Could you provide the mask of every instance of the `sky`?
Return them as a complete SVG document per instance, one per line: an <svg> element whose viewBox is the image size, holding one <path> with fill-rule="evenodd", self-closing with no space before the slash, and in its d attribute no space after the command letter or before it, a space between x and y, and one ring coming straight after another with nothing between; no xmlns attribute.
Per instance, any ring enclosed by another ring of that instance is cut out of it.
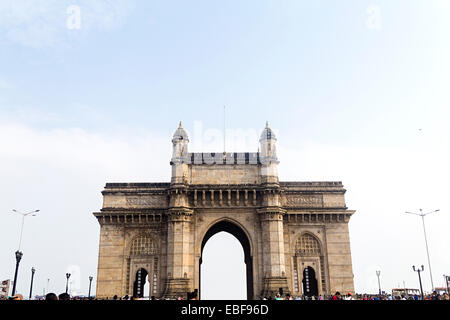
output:
<svg viewBox="0 0 450 320"><path fill-rule="evenodd" d="M443 274L450 274L448 185L450 97L450 3L446 0L244 1L32 0L2 0L0 4L0 221L3 239L0 245L0 280L13 278L15 265L14 253L18 248L21 219L12 209L24 212L39 209L38 216L25 218L22 248L24 255L20 267L17 292L28 293L32 267L36 268L34 293L65 291L66 271L73 273L72 293L88 294L89 276L96 276L98 253L99 226L92 213L102 207L101 192L106 182L149 182L170 181L171 138L180 120L189 133L191 151L223 151L223 121L226 120L226 151L257 151L259 135L267 120L278 136L279 181L342 181L346 189L346 206L356 211L349 224L356 292L378 292L376 270L380 270L382 291L404 286L418 288L418 278L411 265L424 265L423 282L425 291L431 289L421 218L403 212L441 209L425 218L434 285L444 286ZM213 273L227 261L239 277L244 272L239 243L231 236L221 232L209 240L204 255L214 257ZM217 297L219 287L227 298L241 297L246 288L211 275L210 297ZM213 252L229 250L222 258Z"/></svg>

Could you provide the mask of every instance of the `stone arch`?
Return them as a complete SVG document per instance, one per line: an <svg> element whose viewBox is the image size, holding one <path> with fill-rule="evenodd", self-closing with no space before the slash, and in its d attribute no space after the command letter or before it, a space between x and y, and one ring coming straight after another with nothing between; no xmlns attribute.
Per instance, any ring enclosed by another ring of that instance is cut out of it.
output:
<svg viewBox="0 0 450 320"><path fill-rule="evenodd" d="M243 248L244 254L244 261L246 265L247 298L248 300L252 300L254 295L253 280L253 266L252 247L251 238L249 234L245 228L239 223L233 219L225 218L221 218L211 223L206 229L201 238L202 240L200 248L200 253L199 266L201 266L202 262L203 249L208 240L213 236L218 233L224 231L229 233L235 237L241 244ZM201 270L199 273L199 288L201 281Z"/></svg>
<svg viewBox="0 0 450 320"><path fill-rule="evenodd" d="M136 271L135 278L135 279L133 283L133 296L141 298L145 295L144 289L148 278L150 274L146 268L140 268Z"/></svg>
<svg viewBox="0 0 450 320"><path fill-rule="evenodd" d="M303 290L304 295L308 297L317 296L318 296L319 292L318 287L318 282L316 276L316 271L312 266L308 265L303 270L303 278L302 282Z"/></svg>
<svg viewBox="0 0 450 320"><path fill-rule="evenodd" d="M135 285L136 273L139 269L145 269L148 276L148 281L152 284L151 291L155 284L155 280L159 281L159 262L160 245L156 239L154 233L137 230L128 230L127 233L124 249L124 266L125 264L124 273L124 289L127 294L134 294L136 289ZM157 279L154 278L156 273ZM156 263L158 267L154 267Z"/></svg>
<svg viewBox="0 0 450 320"><path fill-rule="evenodd" d="M222 217L215 220L210 223L205 227L200 236L202 240L201 246L196 247L197 251L196 254L201 256L204 246L209 238L220 231L215 232L210 235L208 233L215 225L223 223L228 223L234 225L239 228L248 239L249 248L250 252L250 256L253 256L254 248L252 237L250 233L241 223L234 219L227 217ZM220 230L225 231L230 233L236 237L236 235L226 230ZM209 237L205 240L206 235ZM242 243L242 242L238 239Z"/></svg>
<svg viewBox="0 0 450 320"><path fill-rule="evenodd" d="M301 284L297 283L304 277L303 270L307 267L313 268L316 277L318 290L320 292L327 292L327 283L329 283L329 279L327 278L327 274L325 261L326 257L326 249L322 241L318 237L318 236L309 231L304 231L295 239L293 256L294 272L294 285L297 289Z"/></svg>

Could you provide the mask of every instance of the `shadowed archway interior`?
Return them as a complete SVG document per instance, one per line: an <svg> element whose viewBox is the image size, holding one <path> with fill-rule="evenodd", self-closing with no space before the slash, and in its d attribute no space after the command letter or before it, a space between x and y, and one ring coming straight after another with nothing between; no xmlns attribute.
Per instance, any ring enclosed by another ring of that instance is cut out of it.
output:
<svg viewBox="0 0 450 320"><path fill-rule="evenodd" d="M201 285L201 267L203 256L203 250L207 242L211 237L220 232L227 232L234 236L241 244L243 248L244 252L244 261L246 265L246 272L247 294L247 299L252 300L254 295L253 290L253 267L250 242L247 236L243 230L238 226L232 222L224 220L216 223L208 230L203 239L201 247L201 256L199 262L200 266L199 281ZM201 298L201 290L199 293Z"/></svg>
<svg viewBox="0 0 450 320"><path fill-rule="evenodd" d="M145 289L147 281L148 273L146 269L140 268L136 273L136 278L133 287L133 296L135 296L140 298L144 297L145 293Z"/></svg>
<svg viewBox="0 0 450 320"><path fill-rule="evenodd" d="M314 296L318 296L318 285L315 270L311 267L309 266L304 269L303 274L303 281L302 279L303 289L304 295L310 297Z"/></svg>

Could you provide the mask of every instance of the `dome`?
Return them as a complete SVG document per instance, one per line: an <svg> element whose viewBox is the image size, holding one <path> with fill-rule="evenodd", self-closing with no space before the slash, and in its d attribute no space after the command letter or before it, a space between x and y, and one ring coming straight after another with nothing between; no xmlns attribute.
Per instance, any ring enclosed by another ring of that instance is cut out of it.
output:
<svg viewBox="0 0 450 320"><path fill-rule="evenodd" d="M173 135L173 139L176 140L188 140L188 136L187 133L182 126L181 120L179 126Z"/></svg>
<svg viewBox="0 0 450 320"><path fill-rule="evenodd" d="M276 140L276 137L273 131L269 126L269 124L270 123L266 122L266 126L262 132L260 138L260 140Z"/></svg>

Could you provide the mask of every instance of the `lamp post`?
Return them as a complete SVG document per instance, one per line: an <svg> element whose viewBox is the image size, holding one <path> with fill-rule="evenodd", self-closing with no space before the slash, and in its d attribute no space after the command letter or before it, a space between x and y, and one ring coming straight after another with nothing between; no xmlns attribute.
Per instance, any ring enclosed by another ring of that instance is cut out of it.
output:
<svg viewBox="0 0 450 320"><path fill-rule="evenodd" d="M34 267L32 267L31 272L32 272L31 281L30 289L29 300L31 300L32 296L33 283L35 271L36 271Z"/></svg>
<svg viewBox="0 0 450 320"><path fill-rule="evenodd" d="M20 234L18 250L15 253L16 263L14 279L12 293L12 295L15 295L17 279L19 266L20 262L22 258L23 254L20 250L21 246L23 231L25 217L29 215L35 216L35 213L39 212L39 210L35 210L27 213L23 213L13 209L12 211L14 212L22 215L22 221Z"/></svg>
<svg viewBox="0 0 450 320"><path fill-rule="evenodd" d="M89 276L89 283L90 281L89 288L88 299L90 299L91 291L91 286L93 278L92 276Z"/></svg>
<svg viewBox="0 0 450 320"><path fill-rule="evenodd" d="M445 280L447 293L448 294L450 293L449 286L449 282L450 276L448 276L444 274L444 276L443 274Z"/></svg>
<svg viewBox="0 0 450 320"><path fill-rule="evenodd" d="M376 271L376 273L378 280L379 291L379 295L381 295L381 291L380 278L381 271Z"/></svg>
<svg viewBox="0 0 450 320"><path fill-rule="evenodd" d="M71 275L70 273L66 273L66 280L67 278L66 285L66 289L65 293L68 293L68 282Z"/></svg>
<svg viewBox="0 0 450 320"><path fill-rule="evenodd" d="M23 253L19 251L16 251L15 254L16 259L16 263L14 279L13 283L12 296L14 296L15 295L17 279L19 265L22 257L23 255Z"/></svg>
<svg viewBox="0 0 450 320"><path fill-rule="evenodd" d="M418 273L418 274L420 286L422 300L424 300L424 297L422 285L420 273L424 271L424 267L425 266L421 265L421 269L417 268L417 270L415 266L411 267L414 269L412 270Z"/></svg>
<svg viewBox="0 0 450 320"><path fill-rule="evenodd" d="M427 255L428 262L430 275L431 287L432 291L434 291L434 286L433 282L431 265L430 260L429 251L427 241L425 226L425 222L424 217L429 214L432 213L440 211L439 209L430 212L424 213L423 213L422 209L418 209L420 210L420 213L409 212L405 212L405 213L417 215L421 217L422 219L424 235L425 242Z"/></svg>

